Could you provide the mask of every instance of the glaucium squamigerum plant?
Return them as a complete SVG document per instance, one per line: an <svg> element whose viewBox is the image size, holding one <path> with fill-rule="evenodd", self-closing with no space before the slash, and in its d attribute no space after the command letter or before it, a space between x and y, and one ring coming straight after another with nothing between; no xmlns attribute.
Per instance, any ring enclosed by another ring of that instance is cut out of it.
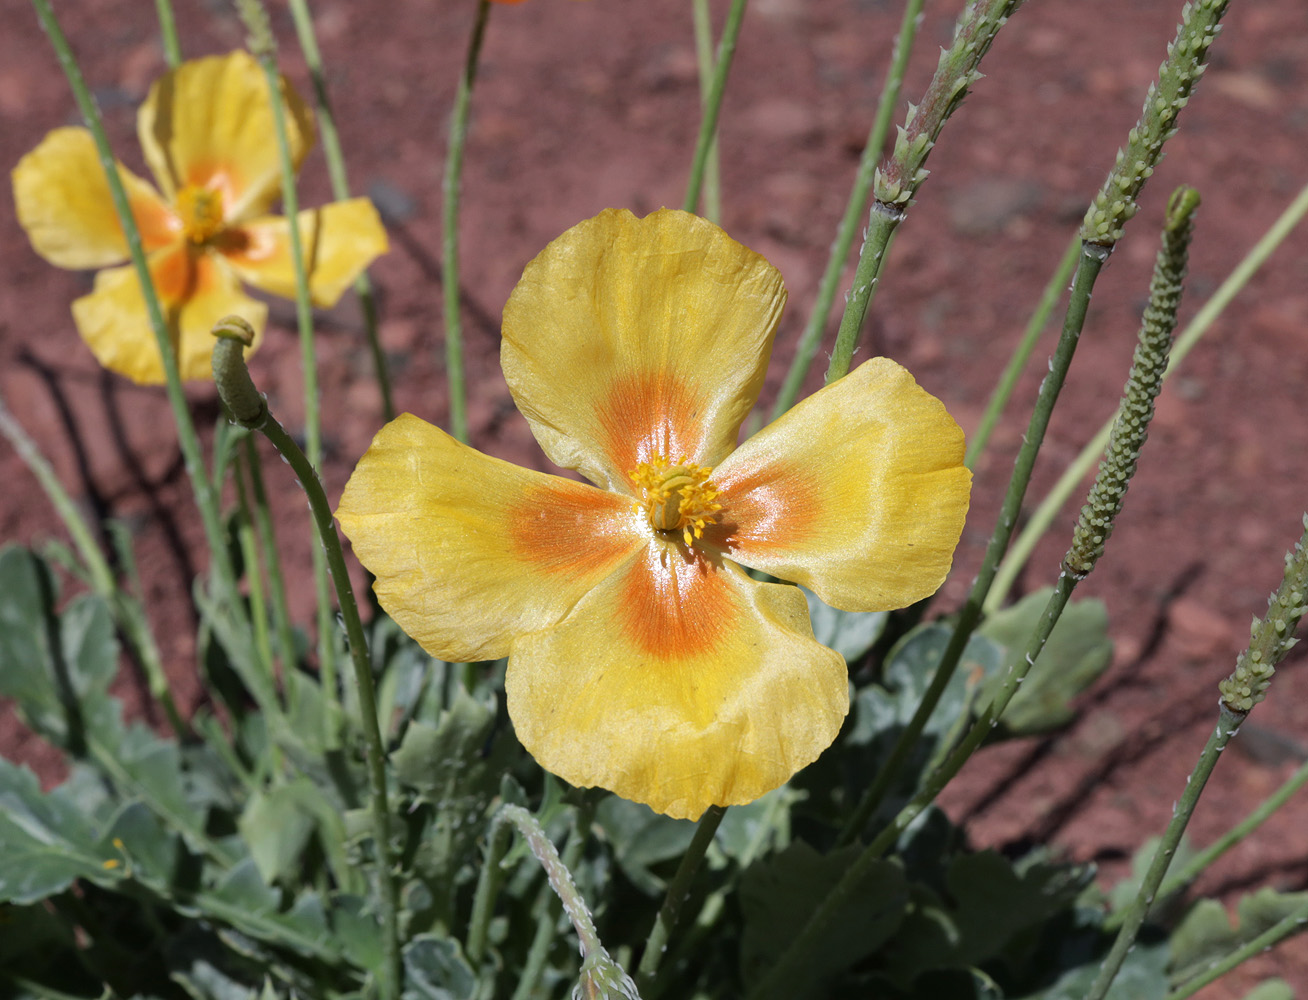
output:
<svg viewBox="0 0 1308 1000"><path fill-rule="evenodd" d="M935 592L947 575L967 511L970 487L962 432L943 407L894 362L875 358L814 394L737 448L738 433L759 392L786 295L777 269L706 220L666 208L643 218L611 209L566 231L529 264L504 309L502 363L510 392L551 461L582 473L594 486L524 469L483 455L410 414L381 429L347 484L336 515L390 615L434 657L465 662L507 657L507 705L519 739L542 766L577 786L600 786L674 817L698 818L708 806L747 803L785 782L832 743L849 708L847 669L841 656L814 640L804 595L797 587L753 580L743 566L806 586L836 608L865 612L903 607Z"/></svg>

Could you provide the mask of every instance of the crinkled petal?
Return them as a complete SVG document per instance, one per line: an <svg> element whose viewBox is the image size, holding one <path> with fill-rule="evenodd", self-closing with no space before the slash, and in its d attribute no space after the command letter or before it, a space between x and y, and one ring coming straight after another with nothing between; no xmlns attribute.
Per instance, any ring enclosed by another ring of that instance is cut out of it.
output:
<svg viewBox="0 0 1308 1000"><path fill-rule="evenodd" d="M265 213L280 193L280 162L272 108L263 70L249 53L238 51L225 56L215 56L185 62L156 81L138 114L138 133L146 159L164 193L171 201L182 187L191 185L221 191L225 218L230 223ZM297 168L313 142L313 123L310 111L283 77L282 88L292 160Z"/></svg>
<svg viewBox="0 0 1308 1000"><path fill-rule="evenodd" d="M724 506L719 525L706 532L705 538L728 549L742 564L809 587L828 604L851 612L902 608L935 592L947 576L968 510L971 475L963 466L964 434L939 401L920 388L906 370L888 359L876 358L809 397L745 443L717 468L712 478Z"/></svg>
<svg viewBox="0 0 1308 1000"><path fill-rule="evenodd" d="M298 227L308 273L310 293L315 306L332 307L345 290L370 263L388 249L387 235L376 210L367 198L358 198L303 211L298 214ZM264 217L230 230L221 237L218 247L228 262L245 281L265 291L288 298L295 298L295 275L290 245L289 221L281 217Z"/></svg>
<svg viewBox="0 0 1308 1000"><path fill-rule="evenodd" d="M450 661L473 661L504 656L516 636L556 624L590 589L648 545L648 534L630 499L583 484L527 470L476 452L416 417L405 413L382 428L345 487L336 515L359 560L376 576L374 588L381 604L397 623L432 655Z"/></svg>
<svg viewBox="0 0 1308 1000"><path fill-rule="evenodd" d="M222 317L235 312L245 317L255 330L257 348L266 317L266 306L244 295L234 275L211 255L197 254L182 244L153 253L148 264L171 331L181 377L188 380L211 379L212 327ZM134 268L124 267L98 273L93 293L73 302L73 313L79 331L101 365L143 385L165 382L164 369Z"/></svg>
<svg viewBox="0 0 1308 1000"><path fill-rule="evenodd" d="M814 759L835 739L848 708L848 679L843 658L814 640L803 595L796 587L753 582L735 564L687 560L680 545L655 541L643 558L631 563L586 595L559 625L518 639L511 650L506 683L509 712L520 740L542 766L577 786L600 786L674 817L695 819L709 806L747 803L778 786Z"/></svg>
<svg viewBox="0 0 1308 1000"><path fill-rule="evenodd" d="M22 158L12 172L17 217L37 253L56 266L75 269L95 269L119 263L128 258L128 248L92 136L86 129L69 127L52 130L35 149ZM118 171L126 189L130 206L148 251L176 240L181 224L152 186L119 164Z"/></svg>
<svg viewBox="0 0 1308 1000"><path fill-rule="evenodd" d="M685 212L663 209L640 220L626 210L609 210L566 231L528 264L503 313L502 364L510 390L546 454L558 465L579 470L593 482L616 490L633 491L628 472L659 454L711 466L734 447L740 425L759 393L785 296L779 273L760 256L732 240L714 224Z"/></svg>

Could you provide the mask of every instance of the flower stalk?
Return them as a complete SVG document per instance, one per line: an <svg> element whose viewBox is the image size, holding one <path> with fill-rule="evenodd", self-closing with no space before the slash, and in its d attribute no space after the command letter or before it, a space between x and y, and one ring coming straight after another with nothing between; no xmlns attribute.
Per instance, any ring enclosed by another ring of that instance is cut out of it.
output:
<svg viewBox="0 0 1308 1000"><path fill-rule="evenodd" d="M315 469L298 445L269 411L266 401L253 384L243 357L243 348L253 340L253 329L240 317L230 316L213 328L217 343L213 353L214 380L221 398L235 422L264 434L290 466L305 491L335 589L350 648L358 696L368 767L382 929L383 964L376 974L382 1000L394 1000L400 993L400 969L397 888L394 877L385 764L385 748L380 730L375 689L366 640L340 542L333 523L331 509Z"/></svg>
<svg viewBox="0 0 1308 1000"><path fill-rule="evenodd" d="M306 451L309 463L315 468L321 466L322 454L320 403L313 321L308 272L298 218L298 193L287 125L281 78L276 59L276 44L262 0L237 0L238 11L249 34L248 46L264 73L274 120L280 167L283 206L288 220L288 239L293 266L297 323L304 383ZM328 705L339 708L339 686L337 679L334 623L331 611L327 568L321 548L313 545L312 554L316 596L319 670L322 688ZM328 746L334 745L337 736L334 723L340 711L328 711L325 715L327 729L324 736Z"/></svg>
<svg viewBox="0 0 1308 1000"><path fill-rule="evenodd" d="M1008 402L1043 330L1054 308L1057 304L1079 258L1081 240L1075 236L1069 243L1064 255L1046 285L1039 302L1028 322L1021 341L1006 366L988 402L987 407L969 440L964 465L974 470L1004 409Z"/></svg>
<svg viewBox="0 0 1308 1000"><path fill-rule="evenodd" d="M151 695L163 710L173 732L180 739L187 735L188 728L177 707L158 647L140 602L118 584L113 571L91 530L45 457L0 397L0 431L36 478L71 538L88 576L92 591L107 603L116 625L126 639L145 674ZM130 548L122 545L123 554L130 557Z"/></svg>
<svg viewBox="0 0 1308 1000"><path fill-rule="evenodd" d="M726 812L726 807L712 806L704 814L669 886L667 894L646 942L637 973L637 980L642 990L648 989L657 973L672 930L675 926L696 874Z"/></svg>
<svg viewBox="0 0 1308 1000"><path fill-rule="evenodd" d="M476 969L480 964L485 954L487 937L494 907L494 901L505 875L501 865L510 845L512 829L497 818L492 823L475 892L464 951L471 965Z"/></svg>
<svg viewBox="0 0 1308 1000"><path fill-rule="evenodd" d="M702 103L706 105L710 95L715 65L712 44L712 30L708 0L693 0L692 10L698 71ZM708 150L705 167L703 216L715 223L721 223L721 182L718 138L715 134Z"/></svg>
<svg viewBox="0 0 1308 1000"><path fill-rule="evenodd" d="M608 955L598 935L588 908L558 852L535 818L520 806L505 803L495 817L491 843L505 843L498 836L498 829L508 824L516 828L544 870L549 884L560 901L578 937L583 963L580 983L573 997L597 997L608 994L602 991L605 985L631 1000L639 1000L631 981Z"/></svg>
<svg viewBox="0 0 1308 1000"><path fill-rule="evenodd" d="M1267 952L1286 938L1303 932L1308 924L1308 903L1283 918L1271 927L1207 968L1175 990L1167 994L1164 1000L1185 1000L1204 987L1217 980L1248 959Z"/></svg>
<svg viewBox="0 0 1308 1000"><path fill-rule="evenodd" d="M562 909L562 901L548 884L542 888L535 906L537 921L536 933L523 965L523 969L511 1000L529 1000L535 992L545 969L551 944L554 940L558 916ZM593 800L588 798L576 809L567 846L561 857L561 864L566 871L571 872L581 860L594 815ZM596 959L593 954L585 959L587 965ZM583 967L583 978L587 975Z"/></svg>
<svg viewBox="0 0 1308 1000"><path fill-rule="evenodd" d="M1189 858L1175 871L1170 873L1158 891L1157 898L1167 898L1187 887L1214 862L1255 830L1308 783L1308 761L1304 761L1277 790L1270 795L1244 819L1208 847ZM1118 911L1106 917L1105 928L1112 929L1119 926L1125 915L1124 911Z"/></svg>
<svg viewBox="0 0 1308 1000"><path fill-rule="evenodd" d="M182 62L182 55L171 0L155 0L156 9L160 27L160 34L166 62L170 69L174 69Z"/></svg>
<svg viewBox="0 0 1308 1000"><path fill-rule="evenodd" d="M466 142L471 98L491 4L489 0L479 0L464 67L458 83L450 129L450 137L443 180L442 247L442 283L445 329L445 359L449 392L450 434L461 443L469 442L461 317L459 249L459 222L462 168Z"/></svg>
<svg viewBox="0 0 1308 1000"><path fill-rule="evenodd" d="M1135 899L1129 908L1123 925L1095 980L1086 994L1085 1000L1103 1000L1135 940L1149 908L1152 904L1201 793L1224 748L1237 731L1247 713L1235 713L1224 704L1219 707L1219 719L1186 783L1184 791L1173 810L1173 816L1158 846Z"/></svg>
<svg viewBox="0 0 1308 1000"><path fill-rule="evenodd" d="M747 0L732 0L718 45L713 74L703 106L703 116L695 150L684 205L686 212L697 212L709 153L714 144L721 105L747 3Z"/></svg>
<svg viewBox="0 0 1308 1000"><path fill-rule="evenodd" d="M253 435L244 435L245 466L250 481L253 518L264 570L268 576L274 628L284 671L293 671L296 665L296 647L288 604L286 586L280 563L271 512L264 484L261 461Z"/></svg>
<svg viewBox="0 0 1308 1000"><path fill-rule="evenodd" d="M1181 187L1174 192L1168 204L1161 245L1151 281L1149 302L1145 310L1129 377L1120 403L1103 461L1074 531L1072 544L1063 562L1064 570L1081 579L1090 573L1102 552L1137 466L1138 458L1168 362L1183 286L1193 228L1193 215L1199 204L1199 195L1193 188Z"/></svg>
<svg viewBox="0 0 1308 1000"><path fill-rule="evenodd" d="M846 895L874 860L879 859L956 774L993 729L1041 653L1077 584L1092 570L1110 533L1153 414L1153 403L1165 369L1192 227L1191 218L1199 200L1193 189L1181 188L1173 195L1140 338L1109 449L1090 493L1082 523L1078 524L1061 573L1022 658L1011 665L1003 685L960 742L889 825L865 849L852 866L846 879L830 894L757 993L757 998L779 996L796 977L801 957L822 937ZM1062 383L1088 303L1089 285L1110 250L1086 242L1063 338L1041 393L1042 402L1051 382ZM951 674L977 620L985 590L975 586L922 704L928 704L940 678ZM869 819L889 783L885 776L910 744L902 740L841 838L850 841ZM1039 402L1024 447L1038 444L1047 425L1048 411L1042 424L1037 419L1043 408ZM1007 501L992 543L1012 523ZM918 734L929 715L920 707L909 728L921 719ZM999 555L985 561L991 579ZM1020 452L1014 481L1024 463ZM984 566L977 586L988 574Z"/></svg>
<svg viewBox="0 0 1308 1000"><path fill-rule="evenodd" d="M1304 531L1295 547L1285 556L1285 568L1279 588L1271 595L1265 617L1253 619L1250 642L1238 658L1233 674L1218 685L1221 696L1218 722L1174 810L1174 814L1136 896L1125 915L1118 936L1087 996L1087 1000L1103 1000L1129 951L1163 883L1169 863L1206 782L1224 748L1255 705L1265 699L1275 669L1297 642L1294 633L1308 606L1308 513L1302 519ZM1308 913L1299 913L1290 924L1278 924L1266 943L1252 952L1242 948L1218 966L1224 971L1301 926ZM1187 996L1212 979L1206 978L1213 970L1186 985L1178 996Z"/></svg>

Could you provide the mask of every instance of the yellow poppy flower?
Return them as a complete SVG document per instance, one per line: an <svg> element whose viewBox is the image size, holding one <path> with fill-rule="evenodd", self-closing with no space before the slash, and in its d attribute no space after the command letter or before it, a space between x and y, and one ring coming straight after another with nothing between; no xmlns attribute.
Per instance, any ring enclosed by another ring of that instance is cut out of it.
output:
<svg viewBox="0 0 1308 1000"><path fill-rule="evenodd" d="M565 232L529 264L504 309L502 364L513 397L551 461L584 474L595 486L531 471L480 454L410 414L381 429L346 486L336 515L390 615L432 655L455 662L508 657L508 710L520 740L542 766L578 786L601 786L677 818L696 818L709 806L745 803L782 784L834 741L848 708L848 674L842 656L814 641L804 596L795 586L754 581L741 565L805 585L838 609L869 611L903 607L936 591L949 569L968 506L971 474L962 466L964 435L945 409L892 360L874 359L810 397L737 448L738 431L760 390L785 294L778 271L703 218L668 209L640 218L612 209Z"/></svg>
<svg viewBox="0 0 1308 1000"><path fill-rule="evenodd" d="M261 333L267 307L243 294L241 281L280 296L295 296L288 219L266 214L280 194L280 169L272 108L263 71L249 53L188 61L156 81L138 115L138 139L159 188L117 165L144 245L151 276L166 314L182 378L210 378L211 326L225 314L240 313ZM108 268L128 259L128 248L90 132L71 127L54 130L11 172L18 217L38 254L56 266L78 269ZM101 364L142 384L164 382L164 370L135 271L129 266L99 272L92 293L72 303L76 327ZM297 224L305 252L313 304L330 307L368 264L387 249L387 238L376 211L367 199L353 199L298 213ZM297 168L313 142L312 114L287 83L283 83L292 156Z"/></svg>

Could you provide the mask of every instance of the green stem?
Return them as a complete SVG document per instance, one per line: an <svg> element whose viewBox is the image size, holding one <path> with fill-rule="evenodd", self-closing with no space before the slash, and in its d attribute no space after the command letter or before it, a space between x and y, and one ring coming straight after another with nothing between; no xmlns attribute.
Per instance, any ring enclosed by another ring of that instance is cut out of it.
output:
<svg viewBox="0 0 1308 1000"><path fill-rule="evenodd" d="M283 204L288 222L289 243L294 271L296 311L304 385L306 451L308 460L315 469L322 465L320 401L312 309L308 273L298 219L299 214L295 164L290 146L281 76L277 67L275 41L267 22L267 16L259 0L246 0L237 5L250 33L250 46L264 73L273 115L278 150ZM339 716L340 685L337 681L335 623L332 615L327 567L321 547L311 548L315 585L320 683L329 709L324 715L326 746L336 746L338 736L336 721Z"/></svg>
<svg viewBox="0 0 1308 1000"><path fill-rule="evenodd" d="M238 460L235 484L239 515L237 537L246 571L245 575L249 592L249 603L254 634L254 646L267 685L271 690L276 688L276 676L270 638L267 604L265 598L259 556L259 547L256 543L252 512L245 483L248 473Z"/></svg>
<svg viewBox="0 0 1308 1000"><path fill-rule="evenodd" d="M872 206L868 220L865 239L859 258L852 287L848 295L825 379L828 384L842 378L850 369L860 333L874 294L883 262L890 249L896 231L904 216L903 210L898 206L877 201Z"/></svg>
<svg viewBox="0 0 1308 1000"><path fill-rule="evenodd" d="M171 690L171 684L142 602L143 589L137 568L130 532L124 524L110 521L108 528L128 588L117 586L111 594L100 594L108 601L116 622L145 673L152 698L162 707L171 728L179 741L185 741L193 734L178 709Z"/></svg>
<svg viewBox="0 0 1308 1000"><path fill-rule="evenodd" d="M711 81L714 67L710 13L708 0L693 0L693 18L701 101L707 103L711 89ZM715 223L719 223L721 215L721 183L718 139L715 135L709 149L705 170L704 191L704 217Z"/></svg>
<svg viewBox="0 0 1308 1000"><path fill-rule="evenodd" d="M1083 244L1060 340L1051 359L1049 373L1043 381L1009 483L1008 489L974 584L927 691L889 756L841 833L840 843L849 843L856 839L874 814L920 736L959 663L968 641L981 619L983 605L1004 552L1012 535L1041 445L1077 345L1089 305L1092 288L1110 251L1092 244Z"/></svg>
<svg viewBox="0 0 1308 1000"><path fill-rule="evenodd" d="M907 65L916 37L924 0L909 0L905 8L874 120L865 145L844 215L840 223L826 268L819 285L816 301L797 346L795 354L771 413L774 421L793 405L820 346L842 274L854 239L864 218L877 160L880 156L897 106Z"/></svg>
<svg viewBox="0 0 1308 1000"><path fill-rule="evenodd" d="M268 577L274 624L283 668L286 675L293 673L297 666L296 649L284 578L281 567L272 517L262 474L262 464L254 438L250 435L245 435L245 465L250 481L253 518L259 544L262 566Z"/></svg>
<svg viewBox="0 0 1308 1000"><path fill-rule="evenodd" d="M49 0L32 0L36 14L49 39L71 88L80 112L93 138L120 225L123 231L132 265L141 289L149 321L164 368L167 396L173 413L185 467L202 521L215 575L221 590L220 600L237 616L243 612L232 565L228 556L225 533L220 515L217 492L206 474L200 445L184 393L169 328L151 277L140 234L97 107L53 10Z"/></svg>
<svg viewBox="0 0 1308 1000"><path fill-rule="evenodd" d="M1308 213L1308 185L1304 186L1267 231L1251 249L1177 337L1164 380L1171 375L1224 311ZM1084 447L1032 514L1001 565L985 607L987 614L1001 607L1036 545L1078 486L1090 472L1107 443L1112 423L1110 417Z"/></svg>
<svg viewBox="0 0 1308 1000"><path fill-rule="evenodd" d="M462 168L466 143L471 98L491 5L490 0L479 0L464 67L459 79L451 122L450 137L443 181L443 247L442 282L445 326L446 367L450 399L450 434L461 443L469 443L461 319L459 225Z"/></svg>
<svg viewBox="0 0 1308 1000"><path fill-rule="evenodd" d="M726 812L726 806L711 806L701 818L694 835L669 886L667 894L646 942L637 973L637 985L642 992L651 985L658 970L672 930L675 926L695 876Z"/></svg>
<svg viewBox="0 0 1308 1000"><path fill-rule="evenodd" d="M1007 404L1043 330L1053 309L1058 302L1080 255L1081 240L1074 235L1058 266L1046 285L1040 300L1028 323L1019 346L1013 354L991 396L986 410L968 443L964 464L974 470L1004 409Z"/></svg>
<svg viewBox="0 0 1308 1000"><path fill-rule="evenodd" d="M182 61L182 56L171 0L155 0L158 19L160 26L161 39L167 64L170 69L176 69Z"/></svg>
<svg viewBox="0 0 1308 1000"><path fill-rule="evenodd" d="M465 949L465 953L474 970L479 966L484 956L489 925L493 914L494 901L505 875L500 865L508 849L512 833L511 828L496 819L492 826L475 892Z"/></svg>
<svg viewBox="0 0 1308 1000"><path fill-rule="evenodd" d="M680 964L706 947L705 942L713 931L730 893L730 886L712 891L706 898L694 922L679 939L675 947L669 951L666 968L672 972L656 979L641 992L642 1000L656 1000L667 991ZM742 871L748 868L762 852L771 837L789 817L789 805L784 797L775 794L769 801L764 815L759 818L755 832L745 847L735 858L736 865ZM782 850L785 843L777 843L775 849Z"/></svg>
<svg viewBox="0 0 1308 1000"><path fill-rule="evenodd" d="M703 113L684 204L685 212L697 212L709 152L715 141L721 105L747 3L747 0L732 0L718 47L714 69L707 96L703 103Z"/></svg>
<svg viewBox="0 0 1308 1000"><path fill-rule="evenodd" d="M251 341L254 333L242 319L229 317L214 328L218 341L213 354L215 379L220 395L235 419L245 427L262 432L289 464L306 493L316 529L335 589L349 644L360 707L360 722L365 738L382 923L383 968L378 971L379 992L383 1000L395 1000L399 995L401 973L398 928L398 895L394 875L385 766L385 749L380 730L375 689L367 643L339 538L333 523L331 508L316 472L304 453L271 413L252 383L242 355L242 344Z"/></svg>
<svg viewBox="0 0 1308 1000"><path fill-rule="evenodd" d="M1085 1000L1103 1000L1135 941L1149 909L1153 902L1201 793L1224 748L1246 717L1246 713L1235 713L1222 704L1217 724L1202 752L1173 811L1173 815L1134 900L1129 908L1119 933L1095 980L1086 995Z"/></svg>
<svg viewBox="0 0 1308 1000"><path fill-rule="evenodd" d="M318 128L334 198L348 200L351 196L340 139L327 89L325 72L307 0L289 0L298 40L310 74L315 95ZM390 380L385 357L378 335L377 310L372 283L365 270L355 281L355 289L360 305L381 399L384 422L389 422L395 415Z"/></svg>
<svg viewBox="0 0 1308 1000"><path fill-rule="evenodd" d="M535 991L547 963L550 947L554 941L558 916L562 908L561 902L548 885L542 887L542 897L537 900L542 904L538 909L536 929L515 988L509 1000L528 1000Z"/></svg>
<svg viewBox="0 0 1308 1000"><path fill-rule="evenodd" d="M1164 1000L1184 1000L1223 976L1248 959L1268 951L1281 941L1304 930L1308 923L1308 905L1305 905L1282 919L1270 928L1218 961L1177 989L1167 994Z"/></svg>
<svg viewBox="0 0 1308 1000"><path fill-rule="evenodd" d="M1208 847L1186 860L1178 869L1167 876L1155 896L1160 899L1167 898L1184 889L1196 879L1216 860L1258 828L1308 782L1308 761L1306 761L1273 794L1269 796L1243 820ZM1108 915L1102 925L1105 930L1112 930L1121 926L1126 916L1126 910L1118 910Z"/></svg>

